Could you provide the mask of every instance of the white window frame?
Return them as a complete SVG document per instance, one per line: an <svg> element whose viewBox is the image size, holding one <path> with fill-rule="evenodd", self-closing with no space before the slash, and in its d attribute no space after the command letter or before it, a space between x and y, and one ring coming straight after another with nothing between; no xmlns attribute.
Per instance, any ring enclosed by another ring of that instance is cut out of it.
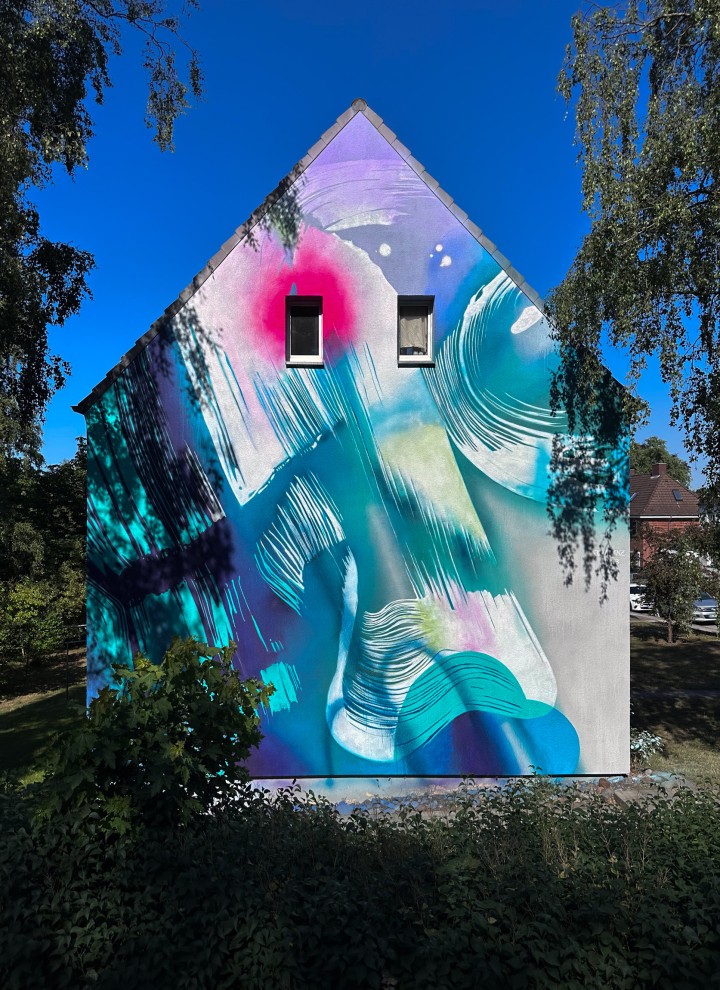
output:
<svg viewBox="0 0 720 990"><path fill-rule="evenodd" d="M291 295L286 297L286 365L296 367L320 367L324 366L323 349L323 296L307 296ZM319 320L318 353L314 355L293 355L291 351L291 309L304 307L319 308Z"/></svg>
<svg viewBox="0 0 720 990"><path fill-rule="evenodd" d="M434 305L435 297L427 295L405 295L397 297L397 336L396 341L398 366L434 366L433 340L434 334ZM400 311L402 306L426 306L428 314L428 331L427 354L400 354Z"/></svg>

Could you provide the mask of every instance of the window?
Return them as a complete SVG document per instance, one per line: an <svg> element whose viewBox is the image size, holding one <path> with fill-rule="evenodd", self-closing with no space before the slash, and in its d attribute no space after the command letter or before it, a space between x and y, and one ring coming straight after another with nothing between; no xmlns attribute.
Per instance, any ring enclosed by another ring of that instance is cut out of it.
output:
<svg viewBox="0 0 720 990"><path fill-rule="evenodd" d="M398 301L398 364L423 365L432 364L433 312L434 296L399 296Z"/></svg>
<svg viewBox="0 0 720 990"><path fill-rule="evenodd" d="M286 301L286 361L288 365L311 366L323 366L322 316L322 297L287 296Z"/></svg>
<svg viewBox="0 0 720 990"><path fill-rule="evenodd" d="M678 489L673 489L672 493L676 501L677 502L678 502L682 501L683 497L682 492Z"/></svg>
<svg viewBox="0 0 720 990"><path fill-rule="evenodd" d="M635 519L630 519L630 527L629 532L631 537L635 537L639 535L639 520Z"/></svg>

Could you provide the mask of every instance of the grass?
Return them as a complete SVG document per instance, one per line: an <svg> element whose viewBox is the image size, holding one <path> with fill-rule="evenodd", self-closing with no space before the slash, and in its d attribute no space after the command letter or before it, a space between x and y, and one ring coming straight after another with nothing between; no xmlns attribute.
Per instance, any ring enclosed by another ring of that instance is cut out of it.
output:
<svg viewBox="0 0 720 990"><path fill-rule="evenodd" d="M647 729L661 736L665 743L665 755L654 757L650 762L653 769L677 772L693 778L708 777L720 782L720 642L714 633L694 632L685 640L670 646L665 640L665 625L659 621L637 620L631 624L631 672L632 724L639 729Z"/></svg>
<svg viewBox="0 0 720 990"><path fill-rule="evenodd" d="M68 726L81 717L76 709L85 703L85 659L82 651L73 651L68 658L64 653L27 666L23 663L7 662L0 664L0 771L16 771L27 781L33 780L32 770L41 751L54 733Z"/></svg>

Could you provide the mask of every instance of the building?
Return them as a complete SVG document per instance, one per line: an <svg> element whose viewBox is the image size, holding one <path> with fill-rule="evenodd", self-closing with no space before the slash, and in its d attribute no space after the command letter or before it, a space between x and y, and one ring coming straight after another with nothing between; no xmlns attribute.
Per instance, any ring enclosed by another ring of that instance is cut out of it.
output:
<svg viewBox="0 0 720 990"><path fill-rule="evenodd" d="M656 463L648 475L630 471L630 536L631 568L640 572L654 551L648 541L651 533L668 533L699 525L700 512L698 500L695 494L668 475L666 464Z"/></svg>
<svg viewBox="0 0 720 990"><path fill-rule="evenodd" d="M626 575L601 607L596 589L565 585L547 520L548 469L553 435L566 429L565 417L549 410L549 380L555 357L538 296L364 101L357 100L77 409L86 415L88 437L88 689L91 697L109 680L112 662L129 661L138 648L157 661L175 633L237 646L236 663L245 676L260 676L276 688L262 726L265 738L249 769L263 779L439 778L533 773L534 767L553 774L627 772L629 765L629 631ZM627 529L617 537L616 551L627 556Z"/></svg>

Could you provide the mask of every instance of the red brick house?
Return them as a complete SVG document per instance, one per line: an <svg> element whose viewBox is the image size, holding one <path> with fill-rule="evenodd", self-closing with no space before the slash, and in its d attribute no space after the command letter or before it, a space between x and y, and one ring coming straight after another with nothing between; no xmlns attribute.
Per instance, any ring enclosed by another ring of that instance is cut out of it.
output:
<svg viewBox="0 0 720 990"><path fill-rule="evenodd" d="M640 474L631 469L630 476L630 539L631 567L633 571L640 571L653 552L646 539L649 531L668 532L699 525L699 506L697 496L670 476L664 463L656 463L649 474Z"/></svg>

